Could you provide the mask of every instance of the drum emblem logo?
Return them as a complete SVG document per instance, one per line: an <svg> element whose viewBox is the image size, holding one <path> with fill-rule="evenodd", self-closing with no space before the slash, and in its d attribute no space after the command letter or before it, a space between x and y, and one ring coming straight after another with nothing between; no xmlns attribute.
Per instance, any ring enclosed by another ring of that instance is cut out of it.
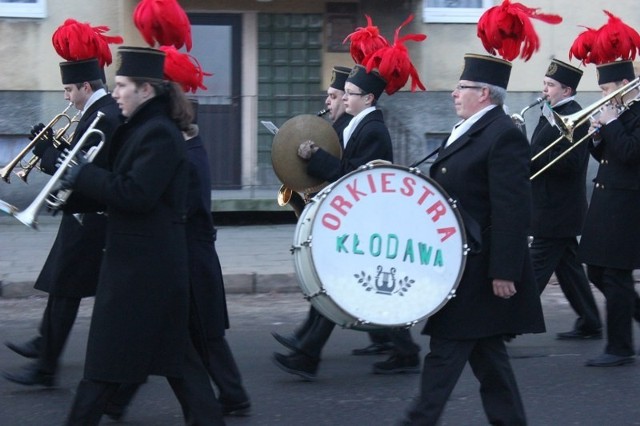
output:
<svg viewBox="0 0 640 426"><path fill-rule="evenodd" d="M375 278L363 271L359 274L354 274L354 276L366 291L374 291L378 294L389 295L398 294L403 297L415 281L407 277L400 279L395 278L396 268L392 268L387 272L384 271L382 266L378 264Z"/></svg>

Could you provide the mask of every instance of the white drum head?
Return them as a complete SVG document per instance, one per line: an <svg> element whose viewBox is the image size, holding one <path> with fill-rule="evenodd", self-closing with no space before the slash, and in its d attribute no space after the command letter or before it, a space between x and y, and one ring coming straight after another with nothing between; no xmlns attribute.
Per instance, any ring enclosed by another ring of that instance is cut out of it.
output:
<svg viewBox="0 0 640 426"><path fill-rule="evenodd" d="M361 325L391 327L411 325L439 310L453 294L463 271L465 260L466 239L458 211L450 205L448 197L436 183L415 170L398 166L387 165L383 166L368 166L345 176L319 194L301 217L296 230L296 269L304 290L317 287L354 322L332 319L345 327ZM318 304L327 304L326 300L319 298ZM328 311L317 306L324 314Z"/></svg>

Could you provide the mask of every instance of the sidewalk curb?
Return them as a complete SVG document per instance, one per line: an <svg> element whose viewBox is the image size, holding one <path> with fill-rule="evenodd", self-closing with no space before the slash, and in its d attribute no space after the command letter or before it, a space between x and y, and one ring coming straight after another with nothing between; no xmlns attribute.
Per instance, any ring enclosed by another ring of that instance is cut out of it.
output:
<svg viewBox="0 0 640 426"><path fill-rule="evenodd" d="M228 294L249 294L272 293L293 293L302 291L298 285L297 277L293 273L273 274L262 274L253 273L249 274L230 274L224 275L225 291ZM34 281L9 282L0 281L0 299L23 298L37 296L43 296L47 294L34 288Z"/></svg>

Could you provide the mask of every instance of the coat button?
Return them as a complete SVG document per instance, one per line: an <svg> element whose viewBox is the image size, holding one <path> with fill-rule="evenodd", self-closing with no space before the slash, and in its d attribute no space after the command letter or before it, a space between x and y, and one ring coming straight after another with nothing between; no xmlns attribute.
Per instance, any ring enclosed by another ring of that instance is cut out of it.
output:
<svg viewBox="0 0 640 426"><path fill-rule="evenodd" d="M598 184L597 182L595 185L595 188L599 188L600 186L599 182Z"/></svg>
<svg viewBox="0 0 640 426"><path fill-rule="evenodd" d="M447 169L446 167L442 167L441 169L441 173L445 174L447 173Z"/></svg>

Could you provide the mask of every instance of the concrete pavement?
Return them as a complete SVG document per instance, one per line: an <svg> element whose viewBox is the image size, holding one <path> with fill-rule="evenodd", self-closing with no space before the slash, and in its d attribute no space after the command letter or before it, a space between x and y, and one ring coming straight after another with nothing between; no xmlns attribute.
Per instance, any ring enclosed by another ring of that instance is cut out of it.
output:
<svg viewBox="0 0 640 426"><path fill-rule="evenodd" d="M254 293L299 291L294 273L293 258L290 250L293 240L295 228L294 224L259 225L223 226L218 227L218 238L216 246L225 278L225 285L228 293ZM56 236L60 220L59 216L53 217L44 211L39 217L38 230L31 229L21 223L14 218L5 216L0 216L0 297L21 297L40 293L32 287L44 263Z"/></svg>

